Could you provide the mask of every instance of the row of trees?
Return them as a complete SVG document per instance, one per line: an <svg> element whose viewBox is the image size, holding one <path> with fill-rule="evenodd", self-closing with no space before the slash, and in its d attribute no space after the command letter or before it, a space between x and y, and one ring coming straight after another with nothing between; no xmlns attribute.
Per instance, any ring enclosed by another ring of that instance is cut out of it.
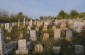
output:
<svg viewBox="0 0 85 55"><path fill-rule="evenodd" d="M20 12L16 14L10 14L6 11L4 10L0 10L0 20L1 24L3 22L17 22L19 18L22 22L23 18L27 18L25 19L30 20L30 18L22 13L23 12Z"/></svg>
<svg viewBox="0 0 85 55"><path fill-rule="evenodd" d="M62 10L61 10L58 15L57 18L62 19L68 18L66 19L71 18L71 19L76 18L74 19L78 18L85 18L85 12L80 12L80 13L75 10L71 10L69 14L65 12Z"/></svg>
<svg viewBox="0 0 85 55"><path fill-rule="evenodd" d="M68 19L68 18L72 19L83 18L84 20L85 16L85 12L79 12L75 10L72 10L68 13L67 13L63 10L61 10L58 15L54 17L50 16L42 16L39 18L40 20L47 19ZM10 14L6 11L4 10L0 10L0 22L16 22L19 18L22 22L23 18L25 18L29 20L32 19L30 18L21 12L20 12L16 14Z"/></svg>
<svg viewBox="0 0 85 55"><path fill-rule="evenodd" d="M81 12L79 13L78 11L74 10L72 10L68 13L67 13L63 10L62 9L56 17L49 16L45 17L41 16L40 18L41 20L44 19L53 19L51 18L58 19L70 19L68 18L72 19L83 18L84 20L85 16L85 12Z"/></svg>

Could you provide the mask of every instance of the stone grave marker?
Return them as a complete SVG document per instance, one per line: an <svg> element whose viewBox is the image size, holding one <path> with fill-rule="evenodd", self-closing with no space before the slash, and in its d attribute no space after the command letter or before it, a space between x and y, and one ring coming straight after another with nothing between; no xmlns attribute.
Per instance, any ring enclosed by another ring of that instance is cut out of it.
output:
<svg viewBox="0 0 85 55"><path fill-rule="evenodd" d="M36 35L36 31L34 30L30 30L30 38L32 41L36 41L37 39Z"/></svg>
<svg viewBox="0 0 85 55"><path fill-rule="evenodd" d="M60 48L62 47L57 46L53 46L53 53L55 54L59 54L60 52Z"/></svg>
<svg viewBox="0 0 85 55"><path fill-rule="evenodd" d="M26 22L25 19L24 17L23 23L24 27L26 23L24 22Z"/></svg>
<svg viewBox="0 0 85 55"><path fill-rule="evenodd" d="M44 33L43 35L43 39L44 41L48 40L49 36L49 33Z"/></svg>
<svg viewBox="0 0 85 55"><path fill-rule="evenodd" d="M29 25L30 26L32 27L33 26L33 22L34 21L30 20Z"/></svg>
<svg viewBox="0 0 85 55"><path fill-rule="evenodd" d="M61 29L55 29L54 32L54 39L57 39L61 37Z"/></svg>
<svg viewBox="0 0 85 55"><path fill-rule="evenodd" d="M84 54L84 46L82 45L75 45L75 54L81 55L79 54Z"/></svg>
<svg viewBox="0 0 85 55"><path fill-rule="evenodd" d="M71 30L67 30L66 33L66 37L72 37L72 31Z"/></svg>
<svg viewBox="0 0 85 55"><path fill-rule="evenodd" d="M10 24L9 23L5 23L5 28L7 31L10 27Z"/></svg>
<svg viewBox="0 0 85 55"><path fill-rule="evenodd" d="M36 44L35 47L35 52L39 53L43 52L43 46L40 44Z"/></svg>
<svg viewBox="0 0 85 55"><path fill-rule="evenodd" d="M18 40L18 51L17 49L16 54L28 54L28 48L27 50L26 40L25 39L22 39Z"/></svg>

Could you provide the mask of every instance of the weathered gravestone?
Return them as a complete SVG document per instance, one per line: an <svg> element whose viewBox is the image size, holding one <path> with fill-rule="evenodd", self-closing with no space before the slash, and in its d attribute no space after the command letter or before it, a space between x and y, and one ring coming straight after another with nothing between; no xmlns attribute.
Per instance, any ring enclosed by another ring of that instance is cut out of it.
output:
<svg viewBox="0 0 85 55"><path fill-rule="evenodd" d="M58 20L55 20L53 24L56 26L59 24Z"/></svg>
<svg viewBox="0 0 85 55"><path fill-rule="evenodd" d="M15 26L14 22L12 22L12 27Z"/></svg>
<svg viewBox="0 0 85 55"><path fill-rule="evenodd" d="M46 21L45 20L44 25L48 26L50 24L48 23L50 22Z"/></svg>
<svg viewBox="0 0 85 55"><path fill-rule="evenodd" d="M33 22L34 21L30 20L29 25L30 26L32 27L33 26Z"/></svg>
<svg viewBox="0 0 85 55"><path fill-rule="evenodd" d="M37 25L35 29L37 31L39 31L39 27Z"/></svg>
<svg viewBox="0 0 85 55"><path fill-rule="evenodd" d="M47 30L48 26L44 25L43 29L44 30L42 31Z"/></svg>
<svg viewBox="0 0 85 55"><path fill-rule="evenodd" d="M57 46L53 46L53 53L55 54L59 54L60 52L60 48L62 47Z"/></svg>
<svg viewBox="0 0 85 55"><path fill-rule="evenodd" d="M82 22L79 21L75 21L73 25L73 30L75 30L77 32L81 32L83 26Z"/></svg>
<svg viewBox="0 0 85 55"><path fill-rule="evenodd" d="M55 29L54 32L54 39L57 39L61 37L61 29Z"/></svg>
<svg viewBox="0 0 85 55"><path fill-rule="evenodd" d="M23 22L24 27L26 23L26 22L24 17Z"/></svg>
<svg viewBox="0 0 85 55"><path fill-rule="evenodd" d="M43 31L48 29L48 22L44 22Z"/></svg>
<svg viewBox="0 0 85 55"><path fill-rule="evenodd" d="M44 33L43 35L43 39L44 41L48 40L49 36L49 33Z"/></svg>
<svg viewBox="0 0 85 55"><path fill-rule="evenodd" d="M27 28L27 30L31 30L31 26L28 25Z"/></svg>
<svg viewBox="0 0 85 55"><path fill-rule="evenodd" d="M32 41L36 41L37 39L36 35L36 31L34 30L30 30L30 38Z"/></svg>
<svg viewBox="0 0 85 55"><path fill-rule="evenodd" d="M71 30L67 30L66 33L66 39L69 40L72 38L72 31Z"/></svg>
<svg viewBox="0 0 85 55"><path fill-rule="evenodd" d="M84 46L82 45L75 45L75 54L79 54L78 55L82 54L83 55L84 53Z"/></svg>
<svg viewBox="0 0 85 55"><path fill-rule="evenodd" d="M65 29L66 27L66 20L62 20L60 26L61 29Z"/></svg>
<svg viewBox="0 0 85 55"><path fill-rule="evenodd" d="M10 23L5 23L5 30L8 30L6 31L11 32L12 28L11 30Z"/></svg>
<svg viewBox="0 0 85 55"><path fill-rule="evenodd" d="M18 40L18 51L17 49L16 54L28 54L28 48L27 50L26 40L25 39L22 39Z"/></svg>
<svg viewBox="0 0 85 55"><path fill-rule="evenodd" d="M10 27L10 24L9 23L5 23L5 28L7 31Z"/></svg>
<svg viewBox="0 0 85 55"><path fill-rule="evenodd" d="M36 44L35 47L35 52L39 53L43 52L43 48L42 44Z"/></svg>
<svg viewBox="0 0 85 55"><path fill-rule="evenodd" d="M40 27L41 26L41 22L39 21L37 21L37 27Z"/></svg>
<svg viewBox="0 0 85 55"><path fill-rule="evenodd" d="M52 29L55 30L56 28L56 26L52 26Z"/></svg>

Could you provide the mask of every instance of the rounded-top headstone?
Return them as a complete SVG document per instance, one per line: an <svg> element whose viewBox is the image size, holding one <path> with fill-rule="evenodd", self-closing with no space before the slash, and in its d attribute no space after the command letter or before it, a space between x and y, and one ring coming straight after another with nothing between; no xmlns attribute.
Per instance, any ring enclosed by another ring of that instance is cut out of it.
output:
<svg viewBox="0 0 85 55"><path fill-rule="evenodd" d="M35 44L35 52L39 53L43 52L43 46L41 44L37 44L36 46Z"/></svg>

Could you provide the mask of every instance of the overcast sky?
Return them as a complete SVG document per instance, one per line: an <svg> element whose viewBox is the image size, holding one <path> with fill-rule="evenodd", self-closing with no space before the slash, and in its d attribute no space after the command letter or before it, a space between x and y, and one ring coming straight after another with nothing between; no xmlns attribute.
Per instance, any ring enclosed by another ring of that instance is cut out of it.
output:
<svg viewBox="0 0 85 55"><path fill-rule="evenodd" d="M78 11L79 12L84 12L85 10L85 0L0 0L0 9L2 9L6 10L10 13L15 13L22 12L28 16L28 17L37 18L41 16L47 16L51 15L52 16L56 16L60 10L64 10L66 12L71 12L69 11L73 9Z"/></svg>

